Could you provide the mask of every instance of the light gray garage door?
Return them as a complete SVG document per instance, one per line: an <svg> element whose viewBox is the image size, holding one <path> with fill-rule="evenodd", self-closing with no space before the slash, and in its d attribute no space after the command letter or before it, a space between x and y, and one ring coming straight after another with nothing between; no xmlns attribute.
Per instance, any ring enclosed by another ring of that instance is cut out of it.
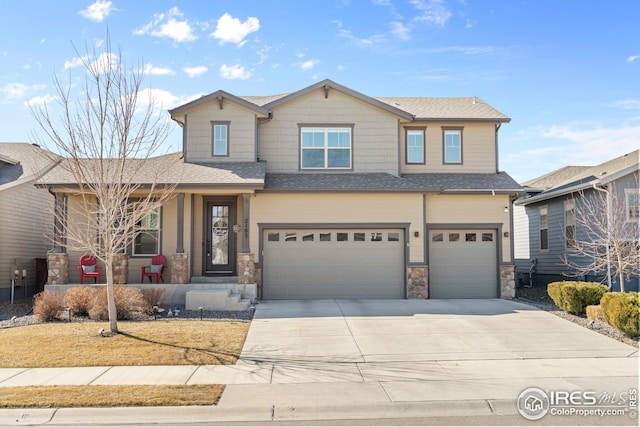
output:
<svg viewBox="0 0 640 427"><path fill-rule="evenodd" d="M497 266L497 230L430 230L429 235L429 298L497 298L498 281Z"/></svg>
<svg viewBox="0 0 640 427"><path fill-rule="evenodd" d="M282 229L280 230L265 230L263 243L263 299L324 299L343 298L347 299L368 298L405 298L404 230L396 229L357 229L297 230Z"/></svg>

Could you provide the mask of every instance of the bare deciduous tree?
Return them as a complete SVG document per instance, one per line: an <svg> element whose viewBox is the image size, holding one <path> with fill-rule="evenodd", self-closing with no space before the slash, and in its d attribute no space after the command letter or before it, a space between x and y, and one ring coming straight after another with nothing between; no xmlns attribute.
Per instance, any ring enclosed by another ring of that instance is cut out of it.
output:
<svg viewBox="0 0 640 427"><path fill-rule="evenodd" d="M64 158L58 167L73 184L69 190L79 202L69 204L67 212L56 211L56 223L61 224L58 233L64 233L63 245L68 249L93 255L105 265L107 286L109 322L111 333L118 333L116 310L113 291L114 281L113 263L117 256L125 252L140 232L140 222L166 202L172 195L176 184L167 184L160 179L160 173L171 167L170 162L157 160L168 156L154 157L169 133L169 122L160 112L149 92L143 89L144 71L140 64L128 70L120 52L115 55L108 40L102 53L86 51L86 55L79 54L85 73L80 95L75 99L72 95L74 88L71 77L66 85L54 74L54 84L57 95L51 106L46 104L30 106L33 115L46 136L43 145ZM70 216L74 218L73 224L66 223Z"/></svg>
<svg viewBox="0 0 640 427"><path fill-rule="evenodd" d="M639 229L637 217L635 213L629 211L624 191L620 191L613 183L606 188L594 186L593 190L580 192L579 197L574 198L575 214L575 227L574 236L567 236L567 247L572 249L571 254L565 253L563 261L566 265L574 269L577 275L586 275L592 272L606 273L607 285L611 288L612 277L617 277L620 284L620 291L625 292L624 282L631 277L637 277L640 273L640 262Z"/></svg>

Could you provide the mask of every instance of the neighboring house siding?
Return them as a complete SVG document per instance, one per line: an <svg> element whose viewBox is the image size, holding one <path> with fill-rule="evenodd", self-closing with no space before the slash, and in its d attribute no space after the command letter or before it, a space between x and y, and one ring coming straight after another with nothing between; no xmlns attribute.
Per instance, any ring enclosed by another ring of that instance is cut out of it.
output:
<svg viewBox="0 0 640 427"><path fill-rule="evenodd" d="M292 173L299 172L300 149L299 124L312 124L319 125L344 124L353 125L352 143L354 172L377 172L398 175L398 139L399 131L398 118L389 113L334 90L329 92L328 98L324 98L324 91L318 90L274 108L273 119L260 125L260 160L267 160L267 171Z"/></svg>
<svg viewBox="0 0 640 427"><path fill-rule="evenodd" d="M425 165L418 165L406 164L406 134L403 128L401 134L401 146L402 173L448 172L459 173L497 173L496 158L495 123L426 123L414 122L405 126L412 128L426 126L425 138L426 150ZM443 128L462 128L462 164L443 164Z"/></svg>
<svg viewBox="0 0 640 427"><path fill-rule="evenodd" d="M256 120L254 112L231 101L225 99L222 110L216 100L196 107L188 112L187 141L187 153L186 162L215 162L238 161L255 161L255 127ZM228 156L212 156L212 122L229 122L228 135Z"/></svg>
<svg viewBox="0 0 640 427"><path fill-rule="evenodd" d="M512 262L511 255L511 242L510 237L504 237L505 232L510 233L509 212L504 212L504 207L510 205L509 195L444 195L428 194L426 198L426 224L444 224L451 225L446 228L462 228L466 225L497 224L501 224L503 235L499 236L501 243L502 255L501 262L507 263Z"/></svg>
<svg viewBox="0 0 640 427"><path fill-rule="evenodd" d="M32 180L22 184L0 191L0 301L10 299L10 292L12 272L15 258L22 264L22 269L27 269L27 286L33 287L35 283L35 258L46 258L47 252L52 248L51 237L53 226L53 197L44 189L34 187ZM17 289L16 297L22 298L24 294L24 289Z"/></svg>
<svg viewBox="0 0 640 427"><path fill-rule="evenodd" d="M258 223L273 223L296 224L322 223L328 226L332 224L352 224L357 225L365 223L410 223L410 237L409 243L410 258L407 262L424 263L423 232L423 214L422 194L379 194L375 193L305 194L300 193L288 194L257 194L251 201L251 249L253 253L258 253ZM415 231L419 233L419 237L414 236Z"/></svg>

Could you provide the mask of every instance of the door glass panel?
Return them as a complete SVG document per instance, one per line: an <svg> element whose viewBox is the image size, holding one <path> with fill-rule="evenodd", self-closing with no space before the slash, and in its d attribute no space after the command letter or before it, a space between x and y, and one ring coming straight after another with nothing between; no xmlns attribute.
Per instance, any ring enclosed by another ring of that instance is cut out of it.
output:
<svg viewBox="0 0 640 427"><path fill-rule="evenodd" d="M228 245L229 225L229 206L223 206L213 205L211 208L212 239L211 237L211 263L214 265L227 265L229 262L229 249Z"/></svg>

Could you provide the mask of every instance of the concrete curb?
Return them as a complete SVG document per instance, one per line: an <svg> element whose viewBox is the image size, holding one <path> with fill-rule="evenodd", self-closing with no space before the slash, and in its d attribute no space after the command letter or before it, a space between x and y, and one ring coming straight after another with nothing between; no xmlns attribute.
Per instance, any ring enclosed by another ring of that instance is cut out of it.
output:
<svg viewBox="0 0 640 427"><path fill-rule="evenodd" d="M53 425L130 425L205 424L209 422L255 422L332 420L351 419L356 420L431 417L509 415L517 414L516 401L499 401L473 400L469 401L392 402L373 405L363 405L351 404L320 407L310 406L252 406L232 407L206 406L153 407L80 408L40 409L8 409L0 410L0 426Z"/></svg>

